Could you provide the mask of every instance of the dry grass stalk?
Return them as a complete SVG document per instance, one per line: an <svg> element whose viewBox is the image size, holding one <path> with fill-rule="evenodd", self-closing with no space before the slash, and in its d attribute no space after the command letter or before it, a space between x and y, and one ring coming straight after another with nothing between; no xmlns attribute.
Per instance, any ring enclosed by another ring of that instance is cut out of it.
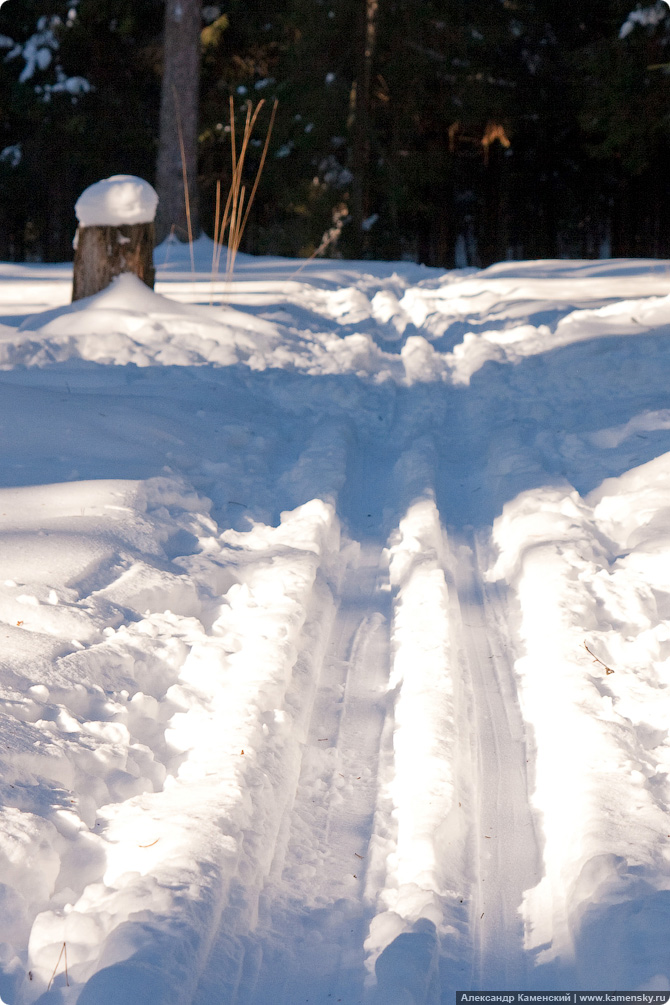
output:
<svg viewBox="0 0 670 1005"><path fill-rule="evenodd" d="M193 239L190 206L190 201L183 134L178 96L176 88L173 85L173 90L179 140L184 191L185 206L187 222L191 267L192 273L195 273Z"/></svg>
<svg viewBox="0 0 670 1005"><path fill-rule="evenodd" d="M275 100L266 134L262 153L252 189L248 197L246 186L242 184L244 165L249 144L252 137L258 116L265 102L262 98L254 111L251 102L247 103L245 123L238 154L235 124L234 101L230 96L230 123L232 170L231 182L222 218L220 214L220 182L217 182L217 192L214 245L212 263L212 282L218 273L224 236L227 229L226 281L230 281L234 269L235 261L264 166L274 123L278 102Z"/></svg>
<svg viewBox="0 0 670 1005"><path fill-rule="evenodd" d="M64 957L64 969L66 980L66 984L69 988L69 983L67 959L67 955L66 942L63 942L59 956L49 981L47 991L50 991L51 988L59 967L62 958Z"/></svg>
<svg viewBox="0 0 670 1005"><path fill-rule="evenodd" d="M215 248L218 242L218 231L220 215L220 207L221 185L220 179L217 179L216 190L215 220L214 242ZM214 262L214 257L215 249L213 251L213 264Z"/></svg>

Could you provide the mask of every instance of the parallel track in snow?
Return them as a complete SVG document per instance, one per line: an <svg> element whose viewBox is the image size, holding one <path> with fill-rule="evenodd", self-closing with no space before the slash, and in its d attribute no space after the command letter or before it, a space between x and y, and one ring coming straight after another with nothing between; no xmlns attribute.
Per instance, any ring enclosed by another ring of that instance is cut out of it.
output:
<svg viewBox="0 0 670 1005"><path fill-rule="evenodd" d="M315 693L305 694L298 655L294 677L297 684L287 692L287 704L305 703L296 721L304 723L305 738L296 775L296 791L276 838L270 873L257 901L257 919L254 923L243 894L224 909L213 949L195 1001L252 1005L293 1005L298 1002L364 1001L364 943L372 910L364 895L369 844L376 805L381 735L385 717L389 659L388 646L390 597L379 562L381 547L370 546L350 565L337 592L337 607L315 676ZM227 973L225 996L222 990L222 974Z"/></svg>
<svg viewBox="0 0 670 1005"><path fill-rule="evenodd" d="M270 874L258 897L257 919L230 906L224 910L212 974L203 981L196 1003L214 1000L219 968L233 966L234 975L226 994L235 1005L347 1002L353 1005L372 1000L367 980L379 949L367 961L369 925L394 902L394 868L411 875L411 793L389 799L389 793L407 769L394 737L400 693L391 678L398 647L417 644L414 663L417 680L433 658L401 614L391 590L381 544L369 542L349 566L335 596L336 608L315 676L315 690L299 715L305 731L295 793L277 837ZM436 623L428 625L445 644L445 695L434 695L438 705L450 694L446 707L455 731L444 749L452 762L434 776L452 778L451 794L444 789L444 825L451 836L434 838L436 890L442 907L442 988L511 989L524 987L528 977L519 909L524 891L538 882L538 851L527 781L527 739L514 685L512 616L507 595L483 580L480 554L487 542L457 534L447 539L446 549L428 577L443 575L448 607L435 607ZM426 947L418 941L390 964L405 982ZM417 1005L437 1005L435 977L410 1000ZM423 592L438 580L420 578L408 586L415 600L435 601ZM431 502L425 533L439 537L441 520ZM406 702L426 702L409 675ZM414 931L410 916L401 913L406 931ZM412 532L405 528L404 535L411 549Z"/></svg>
<svg viewBox="0 0 670 1005"><path fill-rule="evenodd" d="M379 568L380 549L372 546L363 551L358 562L346 575L320 678L296 796L289 823L289 835L284 864L274 898L265 911L266 939L273 947L249 1003L261 1005L271 1000L281 1005L302 1001L363 1001L363 944L371 911L363 893L377 790L381 735L384 721L388 675L389 592L382 590L384 574Z"/></svg>
<svg viewBox="0 0 670 1005"><path fill-rule="evenodd" d="M453 540L455 584L460 618L460 645L464 669L469 677L472 700L474 746L476 758L473 842L478 867L471 912L474 947L471 986L484 990L520 989L528 985L527 962L523 949L523 926L519 911L524 891L538 882L538 848L533 817L528 798L528 741L518 702L513 674L513 648L509 599L497 586L483 582L479 561L483 542L478 545L472 534Z"/></svg>

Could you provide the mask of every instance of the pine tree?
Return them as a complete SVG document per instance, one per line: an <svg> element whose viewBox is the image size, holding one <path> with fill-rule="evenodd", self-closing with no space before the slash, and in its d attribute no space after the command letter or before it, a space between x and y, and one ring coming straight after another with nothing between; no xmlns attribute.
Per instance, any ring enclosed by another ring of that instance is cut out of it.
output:
<svg viewBox="0 0 670 1005"><path fill-rule="evenodd" d="M72 257L72 241L76 228L74 202L87 185L115 173L137 174L153 182L159 96L160 0L14 0L0 8L0 107L0 257L62 261Z"/></svg>

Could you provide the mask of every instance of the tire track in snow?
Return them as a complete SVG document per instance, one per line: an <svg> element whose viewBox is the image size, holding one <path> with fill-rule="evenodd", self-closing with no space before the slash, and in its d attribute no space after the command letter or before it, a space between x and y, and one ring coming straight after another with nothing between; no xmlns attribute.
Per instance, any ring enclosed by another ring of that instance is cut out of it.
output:
<svg viewBox="0 0 670 1005"><path fill-rule="evenodd" d="M477 553L485 546L470 535L452 541L453 571L459 611L457 628L463 668L469 679L471 690L475 769L474 845L477 873L471 906L471 923L473 936L472 987L478 990L517 990L527 985L527 973L523 942L523 926L520 910L524 891L539 881L539 853L528 793L527 767L527 736L516 692L508 599L496 585L483 584Z"/></svg>

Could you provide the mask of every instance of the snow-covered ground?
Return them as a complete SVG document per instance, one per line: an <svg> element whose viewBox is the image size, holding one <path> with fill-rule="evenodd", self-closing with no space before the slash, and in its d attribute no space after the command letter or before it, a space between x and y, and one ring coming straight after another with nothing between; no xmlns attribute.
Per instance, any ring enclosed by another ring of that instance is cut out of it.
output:
<svg viewBox="0 0 670 1005"><path fill-rule="evenodd" d="M670 990L670 265L654 261L534 262L444 273L404 263L299 262L240 257L232 284L208 276L212 246L202 239L191 275L188 248L159 247L156 293L126 275L99 296L70 305L70 267L0 264L0 998L8 1005L61 1002L87 1005L451 1004L454 991Z"/></svg>

